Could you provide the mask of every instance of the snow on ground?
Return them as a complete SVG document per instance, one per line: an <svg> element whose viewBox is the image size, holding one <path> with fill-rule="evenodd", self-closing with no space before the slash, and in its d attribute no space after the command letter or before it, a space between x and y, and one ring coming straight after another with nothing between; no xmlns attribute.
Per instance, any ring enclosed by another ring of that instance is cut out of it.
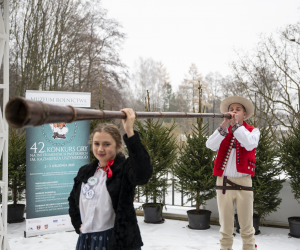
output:
<svg viewBox="0 0 300 250"><path fill-rule="evenodd" d="M187 227L188 221L166 220L164 224L146 224L143 217L137 216L144 244L143 250L189 250L193 249L200 250L216 250L220 249L219 240L219 231L220 227L212 225L210 229L206 230L192 230ZM8 224L8 236L10 248L12 250L54 250L70 250L75 249L78 236L75 231L69 232L63 232L35 237L24 238L25 222L22 223ZM256 236L256 242L258 245L258 249L265 250L300 250L300 239L288 237L289 229L282 229L266 227L260 227L261 233L260 235ZM238 250L242 249L242 241L240 236L238 233L234 238L233 250Z"/></svg>

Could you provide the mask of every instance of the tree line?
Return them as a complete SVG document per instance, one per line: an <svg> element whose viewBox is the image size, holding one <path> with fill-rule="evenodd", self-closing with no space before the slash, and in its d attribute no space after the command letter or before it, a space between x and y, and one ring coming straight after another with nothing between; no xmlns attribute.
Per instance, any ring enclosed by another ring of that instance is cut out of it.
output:
<svg viewBox="0 0 300 250"><path fill-rule="evenodd" d="M298 113L300 101L299 69L300 23L292 24L280 29L269 37L261 36L257 47L252 51L236 51L240 59L230 63L233 75L223 76L219 72L210 73L204 77L193 62L176 92L172 88L172 83L165 65L150 58L138 58L135 66L129 74L127 66L122 62L119 53L126 38L126 34L121 31L122 27L118 21L107 16L107 12L98 0L51 0L47 1L37 0L10 0L10 98L17 96L24 96L26 90L92 92L92 107L98 107L100 102L105 101L105 108L117 110L126 105L143 111L145 104L146 90L149 90L152 105L159 111L177 111L192 112L197 109L198 102L196 93L200 81L203 91L203 104L206 112L219 112L220 101L230 95L241 95L249 98L254 102L256 93L257 109L258 115L262 117L261 124L267 122L285 127L293 126L294 116ZM216 129L220 120L210 120L209 131ZM188 127L178 120L183 133L188 132ZM0 78L4 74L0 71Z"/></svg>
<svg viewBox="0 0 300 250"><path fill-rule="evenodd" d="M105 99L109 108L118 109L125 105L120 91L128 85L128 75L126 65L121 61L119 53L126 36L121 30L121 26L116 20L107 17L107 11L101 7L100 1L94 0L85 1L81 0L10 0L10 98L17 96L24 96L27 90L59 91L92 92L92 107L97 107L99 100L99 85L102 85L100 99ZM1 79L3 74L1 71Z"/></svg>

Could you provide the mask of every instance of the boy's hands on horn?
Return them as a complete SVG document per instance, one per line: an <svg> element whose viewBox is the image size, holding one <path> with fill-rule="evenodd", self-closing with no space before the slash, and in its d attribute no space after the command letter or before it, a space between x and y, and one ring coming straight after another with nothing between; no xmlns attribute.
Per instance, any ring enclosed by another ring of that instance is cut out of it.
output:
<svg viewBox="0 0 300 250"><path fill-rule="evenodd" d="M241 104L237 103L233 103L228 107L228 111L230 112L225 113L231 115L231 119L226 118L225 117L223 122L221 125L222 129L224 130L227 126L229 122L230 122L232 126L233 126L238 123L243 124L243 121L246 116L246 111L244 107Z"/></svg>
<svg viewBox="0 0 300 250"><path fill-rule="evenodd" d="M223 130L227 127L230 122L233 127L235 124L240 122L241 118L241 116L239 114L231 112L226 112L228 113L224 113L227 114L231 115L231 119L225 118L224 119L224 120L221 125L221 126ZM243 123L242 121L241 124Z"/></svg>

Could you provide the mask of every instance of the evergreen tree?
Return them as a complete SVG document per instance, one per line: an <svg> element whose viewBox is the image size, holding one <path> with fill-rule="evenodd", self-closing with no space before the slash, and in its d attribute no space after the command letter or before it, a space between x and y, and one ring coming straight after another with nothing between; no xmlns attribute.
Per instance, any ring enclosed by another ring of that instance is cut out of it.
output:
<svg viewBox="0 0 300 250"><path fill-rule="evenodd" d="M295 198L299 203L300 201L300 145L300 114L298 113L295 118L295 121L285 136L282 132L282 137L280 145L280 152L281 156L279 161L283 169L286 173L290 181L291 188Z"/></svg>
<svg viewBox="0 0 300 250"><path fill-rule="evenodd" d="M279 149L278 144L274 136L275 135L271 125L272 124L272 120L266 116L266 118L261 112L259 120L256 119L257 110L256 106L257 102L255 93L255 109L253 117L246 122L251 125L257 128L259 124L264 124L260 128L260 137L258 145L255 151L256 166L255 171L255 175L252 179L253 190L254 200L253 207L254 211L254 215L260 217L258 218L263 219L267 216L272 212L276 211L280 204L282 199L278 197L281 190L283 186L284 179L281 180L279 176L282 170L278 163Z"/></svg>
<svg viewBox="0 0 300 250"><path fill-rule="evenodd" d="M206 201L211 199L216 196L215 187L216 183L216 179L213 175L213 159L216 153L206 147L206 144L208 132L208 123L204 125L202 118L197 118L197 124L193 125L191 134L186 134L187 140L180 148L180 155L178 163L173 167L174 174L178 179L176 187L177 191L183 192L183 195L188 197L187 202L192 201L196 202L196 210L199 211L200 206L206 204ZM202 90L200 85L199 90L199 113L201 113L201 104Z"/></svg>
<svg viewBox="0 0 300 250"><path fill-rule="evenodd" d="M139 187L139 195L146 197L146 204L150 201L153 203L163 203L163 196L167 193L167 189L169 185L166 177L169 170L170 170L176 159L176 151L177 147L175 138L172 134L172 132L176 126L175 123L169 128L163 126L161 120L147 119L144 121L135 120L135 127L138 132L140 137L143 144L146 148L150 156L151 163L153 167L153 174L151 178L148 183L144 185ZM150 112L150 102L149 93L147 90L147 103L146 101L145 111Z"/></svg>
<svg viewBox="0 0 300 250"><path fill-rule="evenodd" d="M9 128L8 159L8 187L12 190L13 196L13 205L16 206L18 201L22 196L23 191L26 189L26 135L24 130L18 130L13 128ZM2 177L2 167L0 170L0 174ZM1 158L1 165L3 163Z"/></svg>
<svg viewBox="0 0 300 250"><path fill-rule="evenodd" d="M282 199L278 197L281 190L283 186L284 179L280 179L279 176L281 172L281 168L278 164L278 159L279 151L277 142L274 140L272 128L270 126L260 127L260 139L258 145L256 149L256 157L255 155L256 162L255 175L252 179L253 187L254 201L253 206L254 212L259 218L263 219L267 216L272 212L277 211ZM255 126L256 121L253 125Z"/></svg>

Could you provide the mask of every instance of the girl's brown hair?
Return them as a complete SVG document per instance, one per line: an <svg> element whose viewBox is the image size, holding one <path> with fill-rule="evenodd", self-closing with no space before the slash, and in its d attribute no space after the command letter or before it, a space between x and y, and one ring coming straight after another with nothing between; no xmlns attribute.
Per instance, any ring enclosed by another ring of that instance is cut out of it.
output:
<svg viewBox="0 0 300 250"><path fill-rule="evenodd" d="M121 151L122 145L122 137L118 127L116 125L107 123L101 123L103 124L99 124L90 135L89 139L89 143L92 151L93 143L93 138L96 132L105 132L111 135L115 141L116 142L116 146L118 150L118 154L120 149Z"/></svg>

